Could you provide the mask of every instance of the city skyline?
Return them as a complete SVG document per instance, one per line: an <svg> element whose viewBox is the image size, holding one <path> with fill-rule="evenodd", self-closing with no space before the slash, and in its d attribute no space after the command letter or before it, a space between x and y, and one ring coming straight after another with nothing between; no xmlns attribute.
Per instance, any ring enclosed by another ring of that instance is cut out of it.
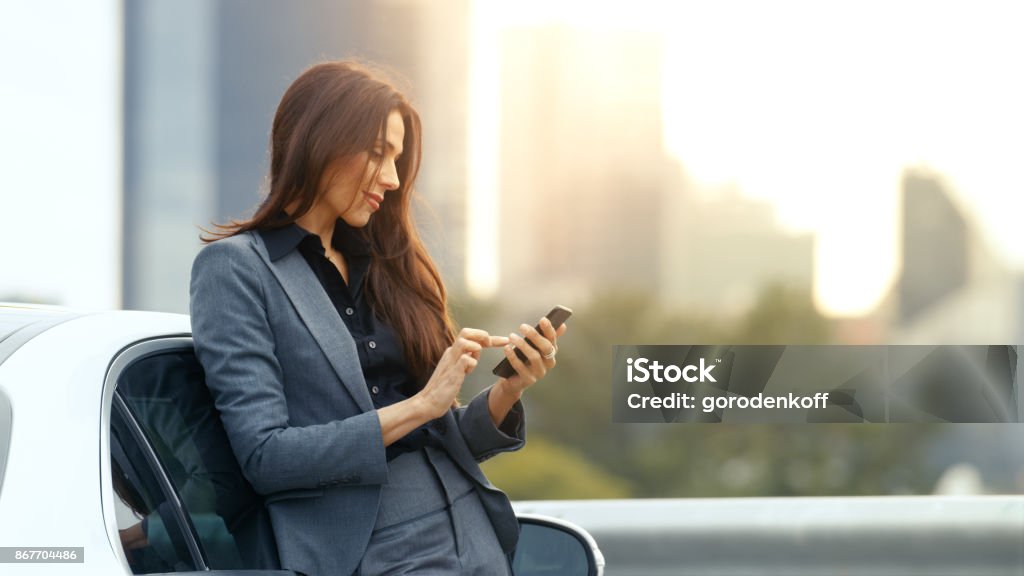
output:
<svg viewBox="0 0 1024 576"><path fill-rule="evenodd" d="M890 9L881 4L814 7L813 3L789 2L766 7L729 3L725 6L685 3L667 13L655 3L638 2L634 10L613 15L599 6L584 11L574 2L556 2L544 11L537 2L492 8L505 27L559 24L575 29L620 29L665 34L668 77L665 96L665 148L704 190L729 184L745 198L769 203L784 230L815 235L816 304L828 315L856 315L873 308L892 287L898 268L898 191L901 174L908 167L928 166L946 181L952 198L998 259L1018 270L1024 262L1024 231L1014 220L1024 201L1022 178L1013 164L1022 154L1018 135L1024 128L1022 82L1010 76L1022 40L1009 33L1019 9L1006 4L983 3L971 9L911 2ZM73 20L87 24L32 35L28 24L5 39L7 69L41 91L8 91L4 109L28 111L50 101L38 95L64 93L66 79L45 78L15 55L25 52L56 56L57 37L83 46L79 101L62 100L54 114L7 114L9 158L27 158L9 166L10 190L28 190L28 194L7 194L11 213L52 215L48 225L80 239L81 256L65 268L39 264L63 249L63 236L37 233L38 223L13 221L3 234L7 243L33 237L31 248L9 253L0 293L87 307L116 307L121 300L118 243L123 239L106 224L119 216L118 179L121 149L117 141L121 46L107 37L117 22L116 2L100 10L81 10ZM49 170L41 157L23 155L26 148L47 149L32 135L60 133L75 154L59 159L60 171ZM35 22L43 17L29 9L7 8L11 21ZM469 145L467 165L496 171L496 163L479 162L480 151ZM486 19L477 2L471 4L473 26ZM491 208L489 217L471 221L485 226L501 216ZM795 11L815 28L786 20ZM789 141L776 138L788 126L793 134ZM461 211L457 197L444 209ZM839 149L831 138L850 140ZM473 43L486 35L472 29ZM487 233L494 237L504 232L494 227ZM512 9L521 16L506 19Z"/></svg>
<svg viewBox="0 0 1024 576"><path fill-rule="evenodd" d="M815 234L815 304L824 314L838 317L863 315L880 306L898 276L899 188L905 169L926 167L946 178L953 196L1001 258L1016 269L1024 265L1024 233L1013 217L1024 209L1024 176L1013 165L1024 153L1018 134L1024 132L1024 81L1010 74L1024 50L1024 41L1013 25L1024 16L1024 7L992 2L970 5L937 5L928 2L823 4L802 0L768 4L741 2L667 4L642 0L631 4L631 10L570 0L493 5L476 0L474 25L499 30L520 27L555 26L593 30L625 29L664 37L664 80L665 150L680 161L689 176L708 190L730 184L748 198L772 203L784 230ZM489 55L496 34L477 34L474 49ZM476 87L477 93L493 97L494 89Z"/></svg>

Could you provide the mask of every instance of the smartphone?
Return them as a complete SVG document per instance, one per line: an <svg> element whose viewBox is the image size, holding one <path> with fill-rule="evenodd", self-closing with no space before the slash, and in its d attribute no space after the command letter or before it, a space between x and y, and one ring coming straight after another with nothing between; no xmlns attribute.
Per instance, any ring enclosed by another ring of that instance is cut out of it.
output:
<svg viewBox="0 0 1024 576"><path fill-rule="evenodd" d="M572 310L566 307L557 304L545 317L551 322L553 329L557 330L572 314ZM491 372L497 376L504 378L508 378L517 374L510 362L508 358L504 358ZM525 363L528 363L528 359L522 351L516 348L515 352L519 359ZM534 327L539 333L544 334L539 323ZM528 338L527 341L532 347L537 348Z"/></svg>

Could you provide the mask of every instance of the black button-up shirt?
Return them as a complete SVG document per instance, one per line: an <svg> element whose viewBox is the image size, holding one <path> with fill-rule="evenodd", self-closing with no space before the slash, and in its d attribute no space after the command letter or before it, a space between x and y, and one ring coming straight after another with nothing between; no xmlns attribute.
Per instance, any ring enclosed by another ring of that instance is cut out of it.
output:
<svg viewBox="0 0 1024 576"><path fill-rule="evenodd" d="M355 341L366 384L375 409L388 406L408 398L416 393L414 377L409 373L399 337L389 325L374 315L364 291L365 280L370 261L369 243L359 235L358 231L343 220L338 218L332 238L332 247L342 253L348 266L348 284L336 267L326 256L320 237L293 223L283 228L260 232L272 260L277 260L297 248L310 266ZM406 451L417 450L427 443L441 447L437 428L444 425L439 418L423 425L386 448L388 461Z"/></svg>

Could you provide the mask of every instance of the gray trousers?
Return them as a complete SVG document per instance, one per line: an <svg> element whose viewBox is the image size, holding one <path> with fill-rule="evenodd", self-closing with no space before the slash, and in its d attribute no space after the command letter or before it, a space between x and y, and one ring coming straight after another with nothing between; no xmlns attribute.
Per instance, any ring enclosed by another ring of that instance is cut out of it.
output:
<svg viewBox="0 0 1024 576"><path fill-rule="evenodd" d="M428 446L421 450L405 453L389 462L389 482L382 487L381 501L374 530L363 558L356 572L360 576L426 574L493 575L508 576L512 574L508 558L502 550L472 482L442 449Z"/></svg>

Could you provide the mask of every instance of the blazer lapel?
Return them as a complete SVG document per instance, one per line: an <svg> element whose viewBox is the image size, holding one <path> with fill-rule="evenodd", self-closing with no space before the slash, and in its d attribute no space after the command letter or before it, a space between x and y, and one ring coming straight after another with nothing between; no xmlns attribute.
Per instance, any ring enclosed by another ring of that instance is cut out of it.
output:
<svg viewBox="0 0 1024 576"><path fill-rule="evenodd" d="M328 296L321 287L318 279L298 251L293 251L275 261L271 260L259 235L250 233L250 237L256 250L272 272L293 304L300 318L313 336L344 385L363 411L372 411L374 408L366 386L355 343L343 321L339 318Z"/></svg>

